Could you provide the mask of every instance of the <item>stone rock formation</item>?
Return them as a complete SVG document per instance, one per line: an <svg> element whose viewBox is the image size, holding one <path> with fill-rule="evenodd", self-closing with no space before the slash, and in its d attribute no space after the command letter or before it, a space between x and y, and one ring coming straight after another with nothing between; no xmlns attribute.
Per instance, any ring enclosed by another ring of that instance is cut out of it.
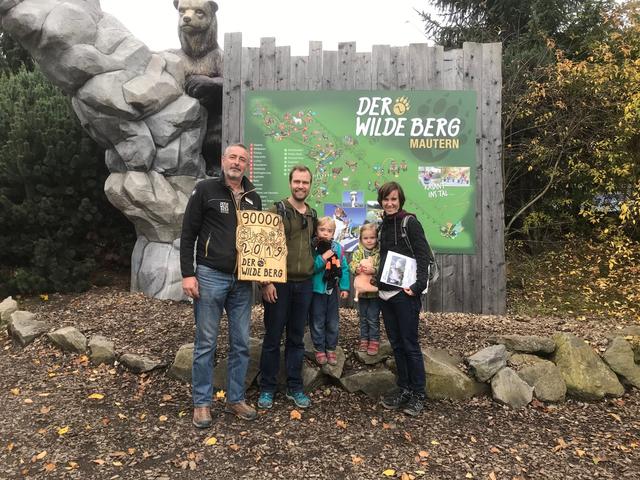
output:
<svg viewBox="0 0 640 480"><path fill-rule="evenodd" d="M114 17L102 11L98 0L0 0L0 22L3 29L27 48L48 78L72 98L72 106L82 125L92 138L107 150L105 161L111 174L105 185L105 191L110 201L134 223L138 239L132 257L132 290L163 299L183 299L179 266L179 238L183 214L189 196L198 178L203 178L206 170L201 148L206 137L209 150L217 141L217 149L213 156L219 163L222 95L222 53L217 42L217 4L209 0L175 0L174 4L180 13L180 37L182 49L174 52L152 52Z"/></svg>

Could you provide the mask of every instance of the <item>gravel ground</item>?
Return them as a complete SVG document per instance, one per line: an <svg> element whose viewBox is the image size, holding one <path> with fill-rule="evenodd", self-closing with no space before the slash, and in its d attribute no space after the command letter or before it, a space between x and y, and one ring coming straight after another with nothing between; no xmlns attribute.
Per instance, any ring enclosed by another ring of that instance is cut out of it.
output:
<svg viewBox="0 0 640 480"><path fill-rule="evenodd" d="M349 394L332 385L312 392L313 406L298 417L287 400L277 396L274 408L249 424L223 413L223 401L214 402L214 428L199 432L191 426L190 387L168 378L163 369L143 375L133 375L120 367L92 366L83 355L62 354L42 337L23 350L13 346L4 331L0 336L0 403L4 408L0 420L0 478L58 478L153 479L176 478L306 478L545 479L640 478L640 392L629 389L623 398L587 403L571 400L556 406L536 402L516 412L483 397L466 402L429 402L423 415L415 419L386 410L362 394ZM20 306L56 327L75 325L88 336L99 333L115 341L118 352L145 354L170 364L179 346L192 341L194 331L192 309L188 303L155 300L127 292L122 285L95 288L83 294L49 296L48 301L29 299ZM545 335L558 331L570 331L589 341L595 348L605 348L607 332L625 324L606 318L569 318L427 314L421 328L422 343L466 356L489 344L486 340L490 335L512 333ZM355 311L342 309L340 343L351 358L359 335ZM259 338L262 332L262 307L254 308L252 334ZM227 331L223 320L217 357L226 355ZM257 401L255 386L248 393L249 402ZM351 368L360 368L355 361L350 361Z"/></svg>

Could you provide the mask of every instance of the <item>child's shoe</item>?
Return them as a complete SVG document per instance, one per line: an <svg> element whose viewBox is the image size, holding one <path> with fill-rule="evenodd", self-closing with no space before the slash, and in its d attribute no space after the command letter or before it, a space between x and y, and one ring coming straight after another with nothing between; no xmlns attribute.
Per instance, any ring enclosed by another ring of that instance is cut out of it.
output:
<svg viewBox="0 0 640 480"><path fill-rule="evenodd" d="M328 364L333 366L337 365L337 355L335 351L327 351L326 354L326 356Z"/></svg>
<svg viewBox="0 0 640 480"><path fill-rule="evenodd" d="M379 349L380 341L370 340L368 343L367 354L371 356L373 356L377 355Z"/></svg>
<svg viewBox="0 0 640 480"><path fill-rule="evenodd" d="M328 360L328 357L326 353L322 351L315 351L315 359L317 364L321 366L326 364Z"/></svg>
<svg viewBox="0 0 640 480"><path fill-rule="evenodd" d="M369 341L366 339L361 339L359 343L358 351L361 352L366 352L368 349L369 345Z"/></svg>

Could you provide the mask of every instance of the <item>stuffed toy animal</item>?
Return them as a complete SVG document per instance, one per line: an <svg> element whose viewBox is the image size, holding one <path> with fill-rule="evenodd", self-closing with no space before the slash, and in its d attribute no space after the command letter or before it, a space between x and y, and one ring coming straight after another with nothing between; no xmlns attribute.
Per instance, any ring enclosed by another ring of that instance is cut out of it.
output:
<svg viewBox="0 0 640 480"><path fill-rule="evenodd" d="M370 274L360 273L354 277L354 288L355 292L354 301L358 302L359 295L363 293L376 292L378 291L375 281L374 275ZM360 261L359 266L362 267L373 267L372 260L371 258L365 258Z"/></svg>
<svg viewBox="0 0 640 480"><path fill-rule="evenodd" d="M328 288L332 288L342 275L341 261L335 253L327 260L325 267L325 271L323 275L323 279L326 283ZM318 255L322 256L327 251L331 249L332 242L328 240L323 240L316 238L315 241L316 245L315 248Z"/></svg>

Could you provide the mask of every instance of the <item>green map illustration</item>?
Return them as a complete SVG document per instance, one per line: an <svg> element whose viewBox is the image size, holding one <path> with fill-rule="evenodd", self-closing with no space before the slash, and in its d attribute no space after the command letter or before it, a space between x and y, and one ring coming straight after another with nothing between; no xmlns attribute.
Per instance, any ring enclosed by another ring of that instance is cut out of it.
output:
<svg viewBox="0 0 640 480"><path fill-rule="evenodd" d="M346 91L247 92L245 100L245 142L250 150L249 176L263 199L263 204L268 205L289 195L288 174L293 165L304 164L313 172L312 192L308 201L318 212L319 216L329 215L337 219L336 238L350 251L358 244L358 228L363 222L379 222L382 212L377 202L377 189L387 181L397 181L403 188L407 199L403 209L417 215L433 248L437 253L470 254L475 252L475 203L476 187L475 130L476 92L446 91Z"/></svg>

